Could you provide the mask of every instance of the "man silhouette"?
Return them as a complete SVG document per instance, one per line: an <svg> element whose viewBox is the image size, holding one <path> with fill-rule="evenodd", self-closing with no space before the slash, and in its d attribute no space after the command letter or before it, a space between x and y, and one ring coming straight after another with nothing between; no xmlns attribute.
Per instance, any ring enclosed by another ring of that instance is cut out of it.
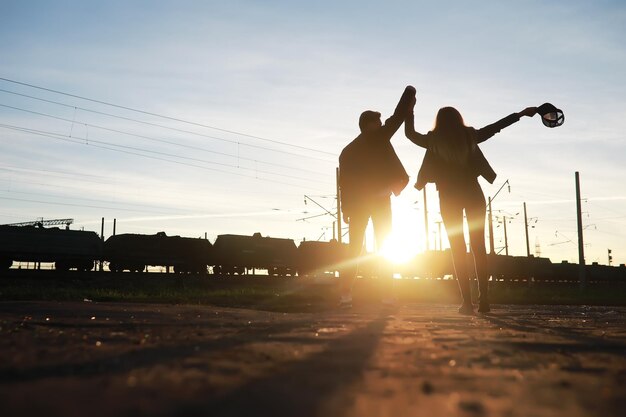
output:
<svg viewBox="0 0 626 417"><path fill-rule="evenodd" d="M370 218L373 224L376 244L379 249L391 231L391 192L398 196L408 182L408 176L390 141L409 113L415 98L415 87L407 86L392 116L382 123L380 113L368 110L362 113L359 119L360 134L344 148L339 157L339 182L341 193L341 203L344 221L349 225L349 244L350 264L341 277L341 290L340 307L350 307L352 303L352 286L357 273L359 257L362 251L366 227ZM388 290L391 291L391 277L390 275ZM386 296L392 295L387 292Z"/></svg>

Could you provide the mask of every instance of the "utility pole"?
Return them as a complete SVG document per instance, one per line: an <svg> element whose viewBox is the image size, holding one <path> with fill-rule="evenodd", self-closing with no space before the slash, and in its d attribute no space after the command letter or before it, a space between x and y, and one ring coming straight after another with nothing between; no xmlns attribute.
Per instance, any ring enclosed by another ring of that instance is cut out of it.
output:
<svg viewBox="0 0 626 417"><path fill-rule="evenodd" d="M442 238L441 227L442 221L441 221L436 222L436 223L438 227L438 231L439 249L441 251L443 251L442 242Z"/></svg>
<svg viewBox="0 0 626 417"><path fill-rule="evenodd" d="M113 231L112 235L115 236L116 234L116 218L114 218L113 223Z"/></svg>
<svg viewBox="0 0 626 417"><path fill-rule="evenodd" d="M430 251L429 238L429 230L428 217L427 200L426 185L425 185L423 190L424 206L424 217L426 245L426 251Z"/></svg>
<svg viewBox="0 0 626 417"><path fill-rule="evenodd" d="M323 206L308 195L304 195L304 204L307 205L307 199L313 203L320 208L326 212L322 214L310 216L295 220L298 221L304 221L310 219L328 215L333 218L333 235L334 237L336 219L341 217L339 213L335 214L330 211ZM318 240L324 237L325 240L325 232ZM340 200L338 198L338 208L340 208L339 203ZM325 197L327 196L322 196Z"/></svg>
<svg viewBox="0 0 626 417"><path fill-rule="evenodd" d="M506 220L506 216L503 216L504 233L505 245L505 255L507 256L509 255L508 248L508 242L507 231Z"/></svg>
<svg viewBox="0 0 626 417"><path fill-rule="evenodd" d="M106 218L102 217L101 224L101 241L104 242L104 225L105 219ZM99 266L99 271L102 272L103 270L103 262L101 258Z"/></svg>
<svg viewBox="0 0 626 417"><path fill-rule="evenodd" d="M488 219L489 237L490 253L494 255L494 246L493 227L493 221L492 216L491 201L492 201L491 197L488 197Z"/></svg>
<svg viewBox="0 0 626 417"><path fill-rule="evenodd" d="M528 225L527 214L526 202L524 202L523 205L524 211L524 215L525 231L526 241L527 257L530 257L529 237Z"/></svg>
<svg viewBox="0 0 626 417"><path fill-rule="evenodd" d="M577 214L578 243L579 261L579 284L581 289L585 289L586 285L585 267L584 250L583 231L582 218L581 197L580 188L580 182L579 173L577 170L575 173L576 196Z"/></svg>
<svg viewBox="0 0 626 417"><path fill-rule="evenodd" d="M612 256L612 251L611 249L607 249L608 253L608 266L611 266L612 265L612 261L613 257Z"/></svg>
<svg viewBox="0 0 626 417"><path fill-rule="evenodd" d="M342 242L342 230L341 207L341 193L339 179L340 174L338 166L336 169L336 187L337 209L337 241L340 245Z"/></svg>
<svg viewBox="0 0 626 417"><path fill-rule="evenodd" d="M508 190L510 194L510 184L508 178L493 196L488 198L488 211L489 231L489 235L490 253L494 255L494 244L493 231L492 208L492 202L503 188L506 185L508 185Z"/></svg>

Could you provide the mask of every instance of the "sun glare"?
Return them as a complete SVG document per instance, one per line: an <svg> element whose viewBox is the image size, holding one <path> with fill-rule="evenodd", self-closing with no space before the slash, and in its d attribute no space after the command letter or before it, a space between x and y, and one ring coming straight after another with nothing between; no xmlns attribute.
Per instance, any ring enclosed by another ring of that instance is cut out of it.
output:
<svg viewBox="0 0 626 417"><path fill-rule="evenodd" d="M403 264L411 260L415 256L417 252L416 248L411 247L404 239L392 235L385 242L381 250L381 254L390 261L395 264Z"/></svg>
<svg viewBox="0 0 626 417"><path fill-rule="evenodd" d="M423 231L421 230L418 212L410 202L405 199L399 198L393 200L393 226L392 233L384 243L381 249L381 254L387 259L395 264L402 264L408 262L419 252L424 250L424 240Z"/></svg>

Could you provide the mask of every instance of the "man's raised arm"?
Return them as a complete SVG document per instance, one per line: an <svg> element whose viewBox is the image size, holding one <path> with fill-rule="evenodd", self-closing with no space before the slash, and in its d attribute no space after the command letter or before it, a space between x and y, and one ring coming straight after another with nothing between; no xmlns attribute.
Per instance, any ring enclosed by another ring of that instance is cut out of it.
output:
<svg viewBox="0 0 626 417"><path fill-rule="evenodd" d="M412 86L407 86L404 91L398 103L392 116L387 119L381 128L383 137L388 140L395 134L404 121L410 110L416 94L416 89Z"/></svg>

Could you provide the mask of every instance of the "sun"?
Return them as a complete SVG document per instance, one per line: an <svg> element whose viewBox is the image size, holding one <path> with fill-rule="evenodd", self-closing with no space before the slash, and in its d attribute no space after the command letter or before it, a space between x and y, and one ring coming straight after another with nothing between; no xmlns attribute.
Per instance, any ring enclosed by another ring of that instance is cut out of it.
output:
<svg viewBox="0 0 626 417"><path fill-rule="evenodd" d="M383 244L380 253L387 259L395 264L404 264L414 258L417 253L424 250L425 240L423 229L423 225L420 221L419 211L415 209L415 204L408 199L400 197L392 199L392 212L393 226L391 234Z"/></svg>
<svg viewBox="0 0 626 417"><path fill-rule="evenodd" d="M381 254L390 261L395 264L403 264L408 262L416 255L418 251L408 245L406 239L396 236L392 234L384 243L381 249Z"/></svg>

